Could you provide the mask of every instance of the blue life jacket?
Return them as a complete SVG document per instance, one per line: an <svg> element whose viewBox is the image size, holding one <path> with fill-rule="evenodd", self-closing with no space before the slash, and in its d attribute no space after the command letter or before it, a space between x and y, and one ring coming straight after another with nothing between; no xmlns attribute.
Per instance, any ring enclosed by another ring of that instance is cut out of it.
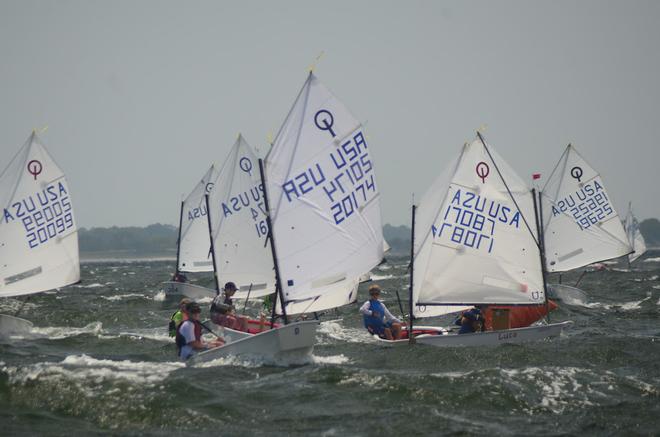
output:
<svg viewBox="0 0 660 437"><path fill-rule="evenodd" d="M370 305L369 309L373 312L379 313L377 316L369 315L363 315L363 319L365 328L369 328L369 326L381 326L383 323L383 318L385 313L383 304L377 300L369 300Z"/></svg>

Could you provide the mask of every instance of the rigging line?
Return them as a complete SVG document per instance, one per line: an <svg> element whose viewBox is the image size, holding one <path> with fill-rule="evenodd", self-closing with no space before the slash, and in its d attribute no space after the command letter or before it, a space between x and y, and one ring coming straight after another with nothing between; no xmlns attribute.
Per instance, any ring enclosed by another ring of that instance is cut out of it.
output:
<svg viewBox="0 0 660 437"><path fill-rule="evenodd" d="M541 191L545 191L545 189L550 181L554 175L562 160L567 153L571 146L571 144L569 143L558 160L550 174L546 182Z"/></svg>
<svg viewBox="0 0 660 437"><path fill-rule="evenodd" d="M501 180L506 188L509 195L520 213L527 228L537 247L542 250L540 243L534 235L525 216L519 206L517 202L502 175L497 164L493 158L484 140L479 132L477 130L477 135L496 169Z"/></svg>

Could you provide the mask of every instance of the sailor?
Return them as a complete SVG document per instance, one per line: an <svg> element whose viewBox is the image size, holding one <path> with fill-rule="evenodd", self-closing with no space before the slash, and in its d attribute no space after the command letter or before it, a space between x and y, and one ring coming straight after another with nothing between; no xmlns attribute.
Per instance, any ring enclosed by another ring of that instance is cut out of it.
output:
<svg viewBox="0 0 660 437"><path fill-rule="evenodd" d="M247 317L236 315L232 297L237 290L236 284L232 282L228 282L224 285L223 294L216 296L213 301L210 310L212 322L217 325L240 331L247 332L248 330L248 321Z"/></svg>
<svg viewBox="0 0 660 437"><path fill-rule="evenodd" d="M182 360L186 360L199 351L200 351L223 345L225 343L219 336L218 339L208 343L202 339L202 326L200 320L201 307L195 302L191 302L185 307L189 318L183 321L179 326L176 333L176 342L179 356Z"/></svg>
<svg viewBox="0 0 660 437"><path fill-rule="evenodd" d="M469 310L464 312L456 319L455 324L461 327L458 333L462 334L479 332L483 332L485 329L485 322L483 314L480 307L476 306Z"/></svg>
<svg viewBox="0 0 660 437"><path fill-rule="evenodd" d="M173 315L172 313L171 319L169 323L169 337L175 337L177 329L184 320L188 318L186 311L186 306L192 301L187 298L182 298L179 304L179 308Z"/></svg>
<svg viewBox="0 0 660 437"><path fill-rule="evenodd" d="M396 340L400 339L402 322L391 314L384 304L379 299L381 291L381 287L375 284L369 287L369 291L370 299L361 306L360 311L363 317L365 327L370 333L389 340Z"/></svg>

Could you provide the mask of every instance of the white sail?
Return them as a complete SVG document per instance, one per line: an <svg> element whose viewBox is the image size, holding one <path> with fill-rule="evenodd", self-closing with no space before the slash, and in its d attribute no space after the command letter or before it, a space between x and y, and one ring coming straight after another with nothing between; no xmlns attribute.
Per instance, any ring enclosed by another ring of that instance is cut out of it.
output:
<svg viewBox="0 0 660 437"><path fill-rule="evenodd" d="M629 262L633 262L643 255L647 249L644 238L639 228L639 223L632 210L631 204L629 204L629 209L623 224L626 234L634 252L629 254L628 257Z"/></svg>
<svg viewBox="0 0 660 437"><path fill-rule="evenodd" d="M551 272L561 272L585 266L592 263L619 257L627 254L632 251L619 217L599 175L580 155L570 144L564 152L542 191L543 218L547 268Z"/></svg>
<svg viewBox="0 0 660 437"><path fill-rule="evenodd" d="M183 202L179 247L179 263L178 270L184 272L208 272L213 271L213 267L210 246L209 230L205 200L205 195L212 192L217 177L217 173L214 165L212 165Z"/></svg>
<svg viewBox="0 0 660 437"><path fill-rule="evenodd" d="M213 190L209 195L209 201L214 241L214 245L218 275L221 285L228 281L234 282L240 289L235 297L243 297L249 293L252 298L274 293L275 289L275 277L271 249L266 239L268 232L263 193L257 155L240 134L220 170Z"/></svg>
<svg viewBox="0 0 660 437"><path fill-rule="evenodd" d="M433 185L420 202L418 219L416 223L414 275L414 291L415 315L422 317L458 310L455 308L433 309L434 305L513 304L539 304L545 301L540 254L535 236L536 232L533 197L527 186L489 145L487 150L480 140L465 145L459 157Z"/></svg>
<svg viewBox="0 0 660 437"><path fill-rule="evenodd" d="M29 294L65 286L79 281L80 275L77 228L68 184L64 174L41 143L36 134L32 134L0 176L0 204L3 210L0 220L0 296L13 296Z"/></svg>
<svg viewBox="0 0 660 437"><path fill-rule="evenodd" d="M354 287L356 280L377 265L383 258L383 243L378 185L376 181L373 160L361 125L311 72L278 134L267 157L265 165L267 189L269 196L273 229L285 301L298 301L331 293L346 297ZM327 299L333 307L340 299Z"/></svg>

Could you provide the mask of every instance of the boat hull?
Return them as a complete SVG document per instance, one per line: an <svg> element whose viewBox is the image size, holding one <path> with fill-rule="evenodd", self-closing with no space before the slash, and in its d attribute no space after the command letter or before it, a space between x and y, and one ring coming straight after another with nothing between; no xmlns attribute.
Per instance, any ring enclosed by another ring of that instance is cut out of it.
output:
<svg viewBox="0 0 660 437"><path fill-rule="evenodd" d="M168 295L181 295L194 300L199 300L207 298L213 298L217 295L216 290L189 283L176 282L172 281L163 282L163 291Z"/></svg>
<svg viewBox="0 0 660 437"><path fill-rule="evenodd" d="M496 346L501 344L520 343L542 340L548 338L559 336L562 330L573 324L571 321L558 323L503 330L466 334L430 335L423 335L416 338L416 343L438 347L490 346Z"/></svg>
<svg viewBox="0 0 660 437"><path fill-rule="evenodd" d="M9 315L0 314L0 338L6 338L13 335L23 335L29 333L34 325L30 321Z"/></svg>
<svg viewBox="0 0 660 437"><path fill-rule="evenodd" d="M438 347L495 346L507 343L521 343L542 340L548 338L559 336L564 329L572 325L572 321L558 323L503 330L466 334L455 334L438 327L419 326L418 329L430 330L434 329L438 330L438 335L423 334L415 337L415 344L428 345ZM392 346L405 345L409 343L408 339L394 340L387 340L376 337L378 341L385 345Z"/></svg>
<svg viewBox="0 0 660 437"><path fill-rule="evenodd" d="M220 347L214 348L197 354L188 361L188 365L193 365L211 361L217 359L232 356L247 358L254 358L269 364L284 365L298 364L308 362L314 347L318 321L314 320L293 323L251 335L227 329L225 333L228 343Z"/></svg>

